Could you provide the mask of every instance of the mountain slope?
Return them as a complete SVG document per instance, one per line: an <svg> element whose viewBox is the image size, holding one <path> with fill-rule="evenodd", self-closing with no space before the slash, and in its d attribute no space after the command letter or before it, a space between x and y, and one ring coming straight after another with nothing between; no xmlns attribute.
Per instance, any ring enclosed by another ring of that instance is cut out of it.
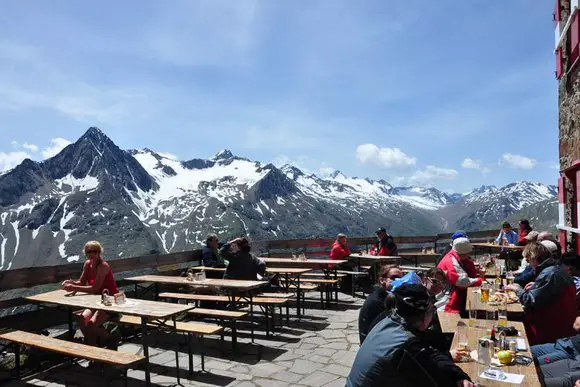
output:
<svg viewBox="0 0 580 387"><path fill-rule="evenodd" d="M370 235L377 227L384 226L395 235L425 235L458 228L474 230L497 225L498 221L523 211L540 201L554 199L555 187L521 181L501 188L482 187L465 195L444 193L433 188L411 187L394 187L382 180L348 177L336 170L325 178L305 173L294 166L286 165L279 168L233 155L229 150L222 150L210 159L176 160L148 149L127 151L119 149L100 129L90 128L83 136L52 158L40 163L26 160L12 170L0 175L0 270L31 266L50 265L78 260L83 244L90 239L102 240L109 258L197 248L211 231L227 238L238 235L249 235L254 239L328 237L343 232L353 235Z"/></svg>

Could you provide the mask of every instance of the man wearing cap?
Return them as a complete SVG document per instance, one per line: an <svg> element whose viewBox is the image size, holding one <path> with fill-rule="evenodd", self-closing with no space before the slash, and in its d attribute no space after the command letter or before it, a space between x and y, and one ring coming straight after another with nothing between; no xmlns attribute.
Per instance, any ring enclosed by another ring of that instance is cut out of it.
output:
<svg viewBox="0 0 580 387"><path fill-rule="evenodd" d="M434 316L435 311L433 297L423 285L415 284L404 284L394 290L395 308L392 314L381 321L374 327L356 355L352 368L346 382L347 387L395 386L400 387L423 386L451 386L470 387L474 386L467 374L453 363L453 359L459 359L466 354L466 350L453 350L449 352L437 347L431 337L432 333L426 332Z"/></svg>
<svg viewBox="0 0 580 387"><path fill-rule="evenodd" d="M442 259L442 258L450 252L452 248L453 242L455 239L460 238L468 238L467 234L465 232L461 231L456 231L458 232L453 233L451 237L451 242L445 249L442 253L441 256L436 259L436 264L437 266Z"/></svg>
<svg viewBox="0 0 580 387"><path fill-rule="evenodd" d="M366 299L359 313L359 318L358 322L359 326L359 333L360 343L362 344L371 328L371 323L386 309L385 301L387 294L390 292L393 281L403 276L403 273L397 265L382 265L380 269L377 284Z"/></svg>
<svg viewBox="0 0 580 387"><path fill-rule="evenodd" d="M445 307L445 312L452 313L461 313L465 314L466 308L467 288L481 285L482 279L478 277L478 273L473 262L470 259L473 248L468 238L457 238L453 243L452 249L441 261L437 267L444 271L451 286L451 290L448 303Z"/></svg>
<svg viewBox="0 0 580 387"><path fill-rule="evenodd" d="M378 240L375 244L371 249L370 254L377 256L396 256L398 253L397 245L394 242L392 236L389 235L384 227L380 227L376 232Z"/></svg>

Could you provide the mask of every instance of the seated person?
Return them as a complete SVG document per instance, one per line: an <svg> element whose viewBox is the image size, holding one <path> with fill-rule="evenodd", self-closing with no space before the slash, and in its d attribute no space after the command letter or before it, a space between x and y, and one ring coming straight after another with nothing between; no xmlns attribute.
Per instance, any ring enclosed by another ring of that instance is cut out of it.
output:
<svg viewBox="0 0 580 387"><path fill-rule="evenodd" d="M223 268L227 266L226 265L220 253L220 249L224 245L219 243L218 237L214 234L209 234L206 239L206 246L202 250L202 262L203 266L219 268Z"/></svg>
<svg viewBox="0 0 580 387"><path fill-rule="evenodd" d="M521 246L526 246L530 241L531 240L525 238L533 231L533 229L530 225L529 221L526 219L521 219L519 223L519 235L518 242L517 244Z"/></svg>
<svg viewBox="0 0 580 387"><path fill-rule="evenodd" d="M532 267L528 265L526 265L523 271L515 276L514 282L519 285L523 288L529 283L533 281L535 277L535 273ZM556 244L549 240L545 240L538 242L548 249L553 259L560 260L561 255ZM532 235L536 231L532 231L528 236ZM523 261L527 262L524 258Z"/></svg>
<svg viewBox="0 0 580 387"><path fill-rule="evenodd" d="M551 363L564 359L580 359L580 333L574 336L558 339L554 342L536 345L532 345L530 348L531 353L540 365ZM576 332L580 332L580 317L576 317L573 328Z"/></svg>
<svg viewBox="0 0 580 387"><path fill-rule="evenodd" d="M538 242L542 242L546 240L551 241L555 243L557 247L557 250L558 258L560 258L562 249L560 244L558 240L554 237L552 233L547 231L543 231L538 234L537 240Z"/></svg>
<svg viewBox="0 0 580 387"><path fill-rule="evenodd" d="M336 240L333 244L330 254L329 259L334 260L343 260L347 259L351 255L351 251L347 245L347 238L345 234L339 233L337 236Z"/></svg>
<svg viewBox="0 0 580 387"><path fill-rule="evenodd" d="M504 259L506 263L506 268L511 271L513 270L517 270L521 261L521 252L518 250L513 250L502 248L500 254L500 258ZM496 241L499 245L503 244L504 238L507 240L508 244L514 246L518 243L518 235L511 227L510 222L503 222L502 229L496 239Z"/></svg>
<svg viewBox="0 0 580 387"><path fill-rule="evenodd" d="M229 261L224 277L225 279L248 280L258 280L258 274L262 277L265 275L266 267L265 262L255 257L251 252L251 247L248 239L244 237L245 238L237 238L225 244L220 250L222 256Z"/></svg>
<svg viewBox="0 0 580 387"><path fill-rule="evenodd" d="M424 284L430 291L435 297L435 306L438 311L444 311L445 307L448 303L451 290L451 287L447 279L445 272L439 268L435 267L429 270L426 274L424 280Z"/></svg>
<svg viewBox="0 0 580 387"><path fill-rule="evenodd" d="M451 235L451 243L445 247L445 248L441 254L440 257L438 257L436 261L437 266L442 259L442 258L449 253L452 249L453 241L458 238L468 238L467 234L462 231L458 231Z"/></svg>
<svg viewBox="0 0 580 387"><path fill-rule="evenodd" d="M458 360L468 352L464 350L453 350L448 352L434 346L430 334L426 334L435 313L432 294L422 285L410 285L404 284L393 291L395 307L392 314L378 323L372 330L357 353L351 370L346 382L346 387L387 386L407 387L416 386L453 386L470 387L474 386L467 374L454 364L454 359Z"/></svg>
<svg viewBox="0 0 580 387"><path fill-rule="evenodd" d="M398 254L398 250L397 246L394 242L392 236L387 233L385 228L381 227L376 232L377 238L378 240L372 248L371 247L370 255L379 256L395 256Z"/></svg>
<svg viewBox="0 0 580 387"><path fill-rule="evenodd" d="M569 252L562 255L561 259L563 269L570 275L574 283L576 290L576 297L577 309L580 314L580 256L573 252Z"/></svg>
<svg viewBox="0 0 580 387"><path fill-rule="evenodd" d="M580 361L569 359L564 359L540 366L544 379L544 387L580 387Z"/></svg>
<svg viewBox="0 0 580 387"><path fill-rule="evenodd" d="M449 284L451 288L448 302L443 311L450 313L455 313L466 314L467 288L481 285L482 279L478 277L478 272L471 258L473 248L468 238L457 238L453 243L453 248L439 263L438 268L445 272Z"/></svg>
<svg viewBox="0 0 580 387"><path fill-rule="evenodd" d="M108 290L110 297L119 292L110 266L104 259L102 255L103 251L102 245L97 241L90 241L85 244L83 251L88 260L84 264L82 273L78 281L68 280L63 281L62 286L65 291L72 292L80 292L101 295L104 290ZM79 328L83 334L86 345L95 345L100 344L108 338L108 333L102 328L102 324L110 319L110 314L103 311L97 311L89 309L85 310L77 314L77 321Z"/></svg>
<svg viewBox="0 0 580 387"><path fill-rule="evenodd" d="M523 255L535 272L535 280L522 288L516 284L506 286L506 289L515 290L524 309L524 322L529 342L533 345L554 342L559 338L571 336L574 332L572 327L577 314L576 309L576 293L573 281L563 268L559 265L558 261L553 259L548 249L539 243L529 243L524 250Z"/></svg>
<svg viewBox="0 0 580 387"><path fill-rule="evenodd" d="M385 309L385 299L392 286L393 281L403 276L403 274L399 267L395 265L382 265L380 269L377 284L366 299L359 313L359 318L358 322L359 326L359 336L361 344L363 343L370 329L372 323Z"/></svg>
<svg viewBox="0 0 580 387"><path fill-rule="evenodd" d="M518 235L511 227L510 223L508 222L504 222L502 226L502 229L496 239L496 241L498 245L502 245L503 241L503 238L506 238L509 244L512 245L516 245L518 242Z"/></svg>

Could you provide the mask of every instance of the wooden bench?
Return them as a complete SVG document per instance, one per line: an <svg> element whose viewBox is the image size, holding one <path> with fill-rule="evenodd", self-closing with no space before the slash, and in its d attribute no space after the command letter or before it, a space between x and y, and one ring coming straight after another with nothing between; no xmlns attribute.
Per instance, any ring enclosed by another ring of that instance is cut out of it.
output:
<svg viewBox="0 0 580 387"><path fill-rule="evenodd" d="M127 369L146 359L141 355L121 352L83 344L67 341L51 337L19 330L15 330L0 334L0 340L5 340L15 345L15 368L16 376L20 379L20 345L32 347L68 356L86 359L106 364L122 367L124 372L125 384L127 380Z"/></svg>
<svg viewBox="0 0 580 387"><path fill-rule="evenodd" d="M258 297L253 297L252 304L261 307L264 312L267 321L266 328L266 335L269 336L270 332L270 314L272 318L272 331L275 327L275 315L274 311L277 306L280 310L280 320L282 320L282 306L287 305L290 299L286 298ZM165 298L181 300L185 300L197 302L202 301L211 301L227 303L232 301L232 297L215 295L206 295L186 293L177 293L165 292L159 294L159 298ZM250 302L240 297L235 297L233 300L236 303L246 304ZM253 324L252 325L252 338L254 333ZM287 315L287 321L290 319ZM252 311L249 312L253 315Z"/></svg>
<svg viewBox="0 0 580 387"><path fill-rule="evenodd" d="M356 281L360 278L365 277L369 277L369 272L367 271L353 271L341 270L337 270L338 275L339 274L350 275L351 277L351 296L354 297L355 295L355 289ZM364 295L364 288L363 290L363 297Z"/></svg>
<svg viewBox="0 0 580 387"><path fill-rule="evenodd" d="M195 336L199 338L200 345L201 365L202 370L205 371L205 356L203 338L207 335L213 335L221 333L224 328L218 325L194 322L187 322L177 321L175 329L179 332L187 333L188 337L189 370L189 378L191 378L193 374L193 363L192 340L192 336ZM141 326L141 317L123 315L116 321L121 324L136 326ZM147 326L169 330L173 330L174 326L172 321L150 321Z"/></svg>
<svg viewBox="0 0 580 387"><path fill-rule="evenodd" d="M327 277L326 274L322 273L306 273L301 276L301 279L305 277L322 277L326 278ZM344 273L338 274L337 272L336 277L338 279L340 279L346 277L346 274L342 274ZM336 276L332 275L332 274L328 277L333 278Z"/></svg>
<svg viewBox="0 0 580 387"><path fill-rule="evenodd" d="M250 313L243 311L239 311L225 310L202 308L197 307L187 312L188 315L195 317L204 317L208 318L215 319L219 325L223 327L226 321L230 323L231 327L232 343L232 348L235 353L237 349L237 320L241 319L247 316ZM223 338L223 330L222 332L222 340Z"/></svg>

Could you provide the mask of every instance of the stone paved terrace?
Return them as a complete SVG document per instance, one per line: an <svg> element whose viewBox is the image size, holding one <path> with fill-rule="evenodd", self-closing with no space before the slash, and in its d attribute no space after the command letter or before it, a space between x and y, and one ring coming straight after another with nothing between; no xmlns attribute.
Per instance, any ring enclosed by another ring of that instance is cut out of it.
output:
<svg viewBox="0 0 580 387"><path fill-rule="evenodd" d="M196 354L194 358L195 373L191 381L186 378L188 363L187 350L185 346L180 351L181 385L186 386L232 386L247 387L260 386L275 387L292 386L343 387L359 345L358 334L358 312L363 300L339 293L339 304L329 310L321 309L319 301L313 298L307 301L306 315L299 321L295 316L295 310L291 309L290 325L277 330L267 341L263 329L257 329L255 345L250 344L249 331L240 326L239 354L233 357L228 335L221 351L218 338L206 337L206 373L200 372L200 357ZM104 386L106 380L103 375L102 367L87 367L86 362L79 361L73 364L58 365L27 377L21 381L9 382L7 386ZM175 341L171 335L160 334L150 336L150 348L152 377L152 386L172 386L176 384L175 371ZM128 386L145 386L143 370L129 370ZM120 350L135 353L142 353L138 338L121 346ZM123 386L122 378L112 380L111 386ZM318 293L308 293L306 297L316 297Z"/></svg>

